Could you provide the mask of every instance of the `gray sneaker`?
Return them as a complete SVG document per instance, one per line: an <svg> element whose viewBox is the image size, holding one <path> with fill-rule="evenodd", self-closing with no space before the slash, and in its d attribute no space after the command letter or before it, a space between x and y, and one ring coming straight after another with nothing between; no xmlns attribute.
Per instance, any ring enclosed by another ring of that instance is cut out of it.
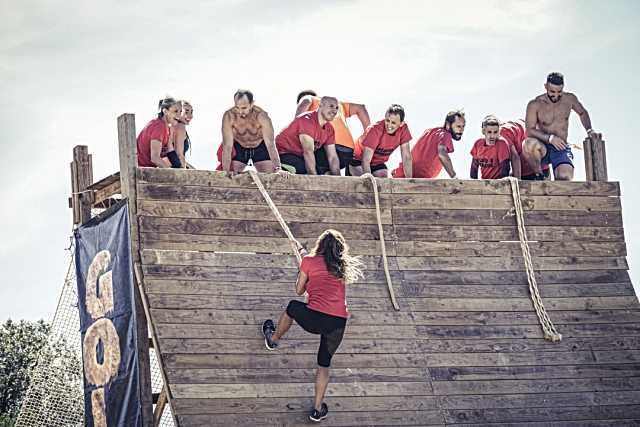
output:
<svg viewBox="0 0 640 427"><path fill-rule="evenodd" d="M269 350L275 350L279 345L271 339L272 336L276 329L274 323L270 318L264 321L262 328L262 332L264 337L265 347Z"/></svg>

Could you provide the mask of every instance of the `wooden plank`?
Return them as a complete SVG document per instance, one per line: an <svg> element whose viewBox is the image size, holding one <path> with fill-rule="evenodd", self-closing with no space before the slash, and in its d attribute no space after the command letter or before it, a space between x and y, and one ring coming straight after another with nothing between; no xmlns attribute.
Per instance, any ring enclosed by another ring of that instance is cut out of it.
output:
<svg viewBox="0 0 640 427"><path fill-rule="evenodd" d="M604 141L602 140L601 136L594 133L591 137L591 143L593 166L594 179L597 181L607 181L608 177L606 163L606 154L604 145Z"/></svg>
<svg viewBox="0 0 640 427"><path fill-rule="evenodd" d="M619 419L640 418L640 405L609 405L605 406L556 407L538 408L512 408L490 409L456 410L450 410L444 411L445 420L448 424L467 423L503 423L507 422L512 423L539 421L597 420L601 419L608 420Z"/></svg>
<svg viewBox="0 0 640 427"><path fill-rule="evenodd" d="M403 411L372 412L366 411L330 413L330 416L322 421L322 425L329 426L360 426L365 425L369 426L414 425L420 426L433 425L445 425L441 414L438 410L426 411ZM273 425L283 426L306 425L310 423L308 416L309 410L299 412L269 413L239 414L219 414L214 417L207 415L185 415L178 418L183 425L199 427L212 426L248 425L252 426Z"/></svg>
<svg viewBox="0 0 640 427"><path fill-rule="evenodd" d="M139 216L142 232L166 233L199 234L226 236L286 237L278 222L262 221L222 220L206 219L166 218ZM342 232L346 239L377 240L379 235L377 224L318 223L314 222L309 223L289 222L288 225L296 238L308 238L315 239L328 228L333 228ZM393 237L393 231L391 225L384 225L385 236ZM618 239L613 236L609 240L623 240L622 238Z"/></svg>
<svg viewBox="0 0 640 427"><path fill-rule="evenodd" d="M426 207L421 209L393 209L393 224L436 225L467 225L472 224L486 226L494 225L499 226L516 226L515 216L505 210L495 209L474 210L468 209L451 210L439 209L430 209ZM564 210L547 211L543 210L529 210L524 212L524 221L527 226L545 225L558 226L564 225L569 226L599 226L622 227L622 212L590 211L576 210L572 211Z"/></svg>
<svg viewBox="0 0 640 427"><path fill-rule="evenodd" d="M628 404L637 404L640 400L640 391L599 391L597 392L582 392L578 393L570 392L535 394L521 394L501 395L497 394L475 395L461 395L441 396L437 398L441 409L471 409L504 408L549 407L582 406Z"/></svg>
<svg viewBox="0 0 640 427"><path fill-rule="evenodd" d="M429 369L432 381L450 381L483 380L522 379L563 378L596 378L603 377L607 378L620 377L640 377L640 364L604 364L600 365L574 365L552 366L507 366L485 367L433 367Z"/></svg>
<svg viewBox="0 0 640 427"><path fill-rule="evenodd" d="M344 339L362 338L383 339L389 337L396 339L437 339L450 338L457 339L480 338L490 339L497 338L543 338L543 334L539 325L497 326L440 326L422 325L414 326L380 325L373 327L369 325L349 325L346 332ZM156 324L159 336L163 338L201 338L230 339L241 338L254 339L259 329L258 325L228 325L223 328L213 328L209 325L187 324ZM640 335L640 324L629 323L613 324L566 325L556 324L558 328L562 330L563 337L632 336ZM300 328L293 328L287 335L287 339L311 339L309 335Z"/></svg>
<svg viewBox="0 0 640 427"><path fill-rule="evenodd" d="M298 270L290 268L230 268L195 266L143 265L144 274L156 279L199 280L211 280L223 282L286 282L293 283L297 276ZM494 284L499 283L528 285L526 273L522 272L465 272L413 270L396 271L392 269L391 274L392 281L398 286L402 281L410 283L427 283L435 285L471 285ZM539 284L551 283L558 284L568 283L572 284L589 283L626 283L630 281L627 270L567 270L563 271L538 271L536 277ZM368 270L363 281L367 283L386 283L383 272L379 270Z"/></svg>
<svg viewBox="0 0 640 427"><path fill-rule="evenodd" d="M267 287L258 285L254 282L231 282L149 279L145 283L149 293L184 294L198 295L205 294L224 296L259 295L266 295L288 297L292 296L292 283L273 283ZM439 285L432 285L420 283L402 282L395 287L396 294L400 297L408 297L495 298L499 297L510 298L520 298L529 296L528 286L518 285L463 285L459 286ZM630 283L609 283L605 284L539 284L540 294L545 297L576 297L599 296L616 296L635 295L633 287ZM377 283L356 282L348 285L347 292L349 297L385 297L389 294L387 288Z"/></svg>
<svg viewBox="0 0 640 427"><path fill-rule="evenodd" d="M537 325L539 321L534 312L422 312L413 313L412 312L360 312L350 313L349 325L378 325L383 324L406 325L438 325L442 326L461 325ZM260 325L266 318L274 318L278 313L273 311L259 310L252 310L188 309L152 309L152 317L156 323L181 323L207 325ZM590 310L588 311L554 311L552 319L559 324L624 323L635 323L640 322L640 310Z"/></svg>
<svg viewBox="0 0 640 427"><path fill-rule="evenodd" d="M315 371L307 369L281 369L277 370L263 369L168 369L167 374L171 385L180 384L234 384L238 383L249 384L309 383L315 383ZM416 382L427 381L427 368L365 368L341 369L331 369L331 384L343 383L372 382Z"/></svg>
<svg viewBox="0 0 640 427"><path fill-rule="evenodd" d="M436 395L445 395L486 394L541 393L569 391L574 392L619 391L640 389L640 377L630 377L626 378L608 378L562 379L518 380L474 381L436 381L432 383Z"/></svg>
<svg viewBox="0 0 640 427"><path fill-rule="evenodd" d="M313 354L267 353L262 346L263 351L252 354L241 353L237 354L205 353L167 353L162 355L168 369L177 368L205 368L236 369L253 368L257 366L266 369L296 368L303 369L315 369L317 365L317 359ZM332 369L346 368L351 369L358 367L424 367L426 362L424 354L399 354L395 353L377 354L345 354L339 351L332 360Z"/></svg>
<svg viewBox="0 0 640 427"><path fill-rule="evenodd" d="M476 209L503 210L503 216L513 207L513 200L511 195L457 195L453 196L448 194L391 194L393 209L444 209L448 210L455 209ZM619 197L595 196L579 196L565 195L560 197L556 196L521 196L523 210L564 211L610 211L617 212L621 210L621 206Z"/></svg>
<svg viewBox="0 0 640 427"><path fill-rule="evenodd" d="M154 427L160 426L161 421L163 413L167 403L167 386L163 384L163 386L155 406L153 414L153 423Z"/></svg>
<svg viewBox="0 0 640 427"><path fill-rule="evenodd" d="M197 309L208 308L248 310L259 308L263 310L281 310L285 308L291 298L287 298L267 296L243 296L191 295L157 294L149 294L149 300L151 308L174 308L178 309L187 308ZM528 298L398 298L398 302L404 310L417 311L529 311L533 310L532 301ZM543 302L547 311L561 310L632 309L638 309L638 299L634 296L608 297L545 298ZM389 298L349 298L348 303L349 310L353 312L362 311L385 311L389 309L390 305Z"/></svg>
<svg viewBox="0 0 640 427"><path fill-rule="evenodd" d="M446 242L404 241L394 242L395 255L400 256L475 256L479 257L486 256L522 256L519 241L503 242L472 242L468 241ZM577 242L573 241L559 242L539 242L529 242L529 249L531 254L536 257L545 256L576 256L580 255L597 256L626 256L626 247L624 242ZM350 242L354 251L360 249L360 242Z"/></svg>
<svg viewBox="0 0 640 427"><path fill-rule="evenodd" d="M389 259L396 261L399 270L430 270L451 271L525 271L524 260L520 257L394 257ZM628 270L628 265L625 257L585 257L571 256L569 257L533 257L532 260L535 270L540 271L554 270L563 271L569 268L576 270L594 270L617 269Z"/></svg>
<svg viewBox="0 0 640 427"><path fill-rule="evenodd" d="M274 217L270 208L266 206L224 205L218 203L189 203L162 201L138 200L138 208L140 215L153 216L167 218L197 218L231 220L273 221ZM340 223L349 224L377 224L377 218L375 209L338 208L334 207L320 210L318 206L279 206L278 209L285 221L308 222ZM391 224L391 211L387 209L381 209L381 221L385 224Z"/></svg>
<svg viewBox="0 0 640 427"><path fill-rule="evenodd" d="M212 187L147 184L138 184L138 199L161 201L197 205L201 203L215 203L227 205L231 208L238 208L238 203L246 207L250 206L251 211L257 207L268 207L261 194L254 185L246 188ZM319 191L299 191L287 189L285 190L269 190L269 195L278 207L291 207L312 206L326 208L352 208L356 209L375 208L375 199L372 191L366 193ZM391 200L390 195L382 193L380 199L381 208L387 209L391 207Z"/></svg>
<svg viewBox="0 0 640 427"><path fill-rule="evenodd" d="M373 193L370 181L354 177L315 176L293 175L285 177L275 174L259 174L261 180L267 190L290 190L351 193ZM172 185L191 185L209 187L238 188L256 188L249 174L237 175L230 179L221 172L201 170L160 169L150 168L141 170L140 182L146 183ZM390 180L377 179L379 193L390 193Z"/></svg>
<svg viewBox="0 0 640 427"><path fill-rule="evenodd" d="M229 412L229 408L233 408L234 414L267 413L280 413L292 411L307 411L310 404L309 397L290 397L286 398L277 398L263 399L259 398L221 399L174 399L174 409L182 415L207 414L221 414ZM332 415L337 412L364 411L415 411L434 410L438 409L436 397L426 396L386 396L382 397L360 396L356 397L343 396L339 397L327 397L325 400L329 407Z"/></svg>
<svg viewBox="0 0 640 427"><path fill-rule="evenodd" d="M123 197L128 197L130 237L132 258L133 264L138 263L140 259L139 250L139 231L136 207L136 190L137 148L136 141L135 118L133 114L122 114L117 120L121 188ZM139 374L142 414L142 422L144 426L153 426L153 414L152 389L149 354L149 329L142 299L146 297L141 294L143 287L138 285L137 290L133 292L136 312L136 334L137 340L136 344L138 357ZM167 397L170 403L171 395L167 392Z"/></svg>
<svg viewBox="0 0 640 427"><path fill-rule="evenodd" d="M409 225L394 225L396 239L410 241L487 241L491 242L502 241L519 241L518 233L516 227L486 226L431 226ZM539 241L597 241L624 241L624 230L620 227L595 227L527 226L527 232L528 240Z"/></svg>
<svg viewBox="0 0 640 427"><path fill-rule="evenodd" d="M480 194L487 195L494 194L511 195L509 182L497 180L456 180L444 179L440 180L422 179L376 179L380 192L432 194ZM157 184L176 185L191 185L213 187L251 188L254 184L247 173L230 179L223 174L215 171L158 169L149 168L141 171L141 182ZM368 181L352 177L310 176L296 175L285 178L271 174L259 174L267 189L272 190L279 189L312 191L355 192L372 193L371 185ZM559 182L555 181L543 182L528 182L524 181L520 183L522 194L543 195L584 195L619 196L619 184L614 182Z"/></svg>
<svg viewBox="0 0 640 427"><path fill-rule="evenodd" d="M279 238L232 236L222 236L208 235L164 233L141 233L141 239L145 249L178 250L184 250L206 252L245 252L290 254L292 250L288 238ZM355 240L349 240L350 252L355 255L377 255L381 254L380 242L373 240ZM617 243L598 243L591 251L592 255L610 256L625 255L626 251L623 244ZM316 238L299 238L300 243L307 248L313 248ZM386 249L389 256L395 255L395 242L387 242ZM558 254L567 255L573 255L566 251L560 252L560 248ZM574 254L584 254L584 248L582 248ZM621 249L625 253L618 253Z"/></svg>
<svg viewBox="0 0 640 427"><path fill-rule="evenodd" d="M505 353L542 352L575 352L579 350L602 351L618 348L636 347L640 337L636 335L625 337L569 337L558 344L546 342L542 338L536 339L508 338L428 339L418 340L414 339L374 338L349 338L340 344L339 354L356 354L353 366L368 366L354 364L365 362L358 357L363 354L407 353L462 353L470 357L470 353L499 353L502 357ZM264 344L258 327L253 339L241 338L208 339L192 338L162 338L162 348L164 353L169 354L183 353L190 354L233 354L237 355L259 353L264 353ZM285 340L279 350L280 354L303 354L312 355L317 354L319 337L308 334L306 339ZM631 350L627 353L619 349L619 355L603 354L598 363L630 363L637 362L637 350ZM458 363L462 366L483 366L461 361L443 359L438 363L430 361L428 366L454 366ZM590 354L589 363L594 363L595 354ZM518 363L500 363L505 366L518 365ZM389 367L375 363L370 367ZM576 362L567 362L567 358L563 364L570 364ZM623 343L625 347L621 347L619 343Z"/></svg>
<svg viewBox="0 0 640 427"><path fill-rule="evenodd" d="M510 182L503 180L461 180L443 179L439 180L421 179L391 179L391 192L399 194L448 194L452 195L469 194L492 195L511 195ZM614 182L545 181L540 182L528 181L520 181L519 186L522 195L576 196L581 195L591 196L595 195L604 196L620 196L619 184Z"/></svg>
<svg viewBox="0 0 640 427"><path fill-rule="evenodd" d="M162 250L146 249L141 252L142 261L149 265L206 266L235 268L249 266L261 268L284 268L297 269L298 263L294 255L274 254L226 253ZM381 269L383 262L381 256L360 256L364 269L368 270L375 269ZM398 269L395 265L395 258L390 257L388 261L390 269ZM614 268L615 263L603 261L601 264L609 266L603 268ZM579 266L580 260L576 258L576 265ZM608 258L601 258L608 261Z"/></svg>
<svg viewBox="0 0 640 427"><path fill-rule="evenodd" d="M114 195L120 194L121 190L121 184L119 178L119 174L115 174L118 179L114 181L109 185L94 191L94 198L93 205L95 206L104 203Z"/></svg>
<svg viewBox="0 0 640 427"><path fill-rule="evenodd" d="M177 398L270 398L285 397L314 396L314 383L245 384L238 383L232 384L172 384L173 395ZM348 396L384 396L421 395L428 396L433 394L428 382L364 382L362 383L331 383L327 390L326 395L335 397Z"/></svg>

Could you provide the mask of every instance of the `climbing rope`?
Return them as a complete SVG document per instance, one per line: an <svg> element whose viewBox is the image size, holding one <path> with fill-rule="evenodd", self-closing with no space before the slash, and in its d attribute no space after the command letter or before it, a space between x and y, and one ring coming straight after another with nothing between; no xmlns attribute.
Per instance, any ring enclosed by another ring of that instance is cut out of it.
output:
<svg viewBox="0 0 640 427"><path fill-rule="evenodd" d="M368 172L360 177L368 179L371 181L373 187L376 211L380 242L384 269L388 290L393 306L396 311L400 310L399 306L396 300L392 282L389 271L383 228L381 218L380 205L377 184L374 176Z"/></svg>
<svg viewBox="0 0 640 427"><path fill-rule="evenodd" d="M293 235L284 219L281 215L277 207L266 190L259 177L258 173L254 170L249 170L248 172L265 200L291 243L293 250L299 265L302 261L302 257L298 249L300 245Z"/></svg>
<svg viewBox="0 0 640 427"><path fill-rule="evenodd" d="M554 342L562 340L562 336L556 329L545 309L538 289L530 253L524 222L524 212L520 195L519 182L517 178L509 177L517 222L521 250L524 259L530 294L536 313L544 333L544 338Z"/></svg>

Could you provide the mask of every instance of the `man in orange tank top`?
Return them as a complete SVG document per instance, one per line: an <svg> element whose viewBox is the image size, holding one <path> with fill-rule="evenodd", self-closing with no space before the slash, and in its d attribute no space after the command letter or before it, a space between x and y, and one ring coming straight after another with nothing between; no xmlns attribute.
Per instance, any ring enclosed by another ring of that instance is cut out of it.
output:
<svg viewBox="0 0 640 427"><path fill-rule="evenodd" d="M330 122L335 131L336 149L340 162L340 170L347 168L353 156L354 150L354 139L350 131L346 120L348 117L357 116L361 124L364 131L370 124L370 120L366 105L340 101L337 116ZM312 90L306 90L299 93L297 97L297 102L296 117L305 112L317 110L319 106L321 98ZM319 173L324 174L329 170L329 166L328 161L324 152L319 152L317 166Z"/></svg>
<svg viewBox="0 0 640 427"><path fill-rule="evenodd" d="M223 141L218 152L218 157L221 162L222 170L234 173L242 172L250 160L258 172L278 172L280 168L280 159L275 144L273 125L267 113L262 109L254 104L253 93L247 90L238 90L234 96L235 106L225 112L222 121L222 133Z"/></svg>

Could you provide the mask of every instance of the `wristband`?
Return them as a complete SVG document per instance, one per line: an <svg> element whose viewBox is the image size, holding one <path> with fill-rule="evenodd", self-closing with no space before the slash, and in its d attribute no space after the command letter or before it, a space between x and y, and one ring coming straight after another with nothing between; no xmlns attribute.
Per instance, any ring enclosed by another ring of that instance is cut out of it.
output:
<svg viewBox="0 0 640 427"><path fill-rule="evenodd" d="M586 132L589 136L592 132L593 134L593 129L591 128L589 128Z"/></svg>
<svg viewBox="0 0 640 427"><path fill-rule="evenodd" d="M548 143L551 143L551 141L554 136L553 134L549 134L548 139Z"/></svg>

